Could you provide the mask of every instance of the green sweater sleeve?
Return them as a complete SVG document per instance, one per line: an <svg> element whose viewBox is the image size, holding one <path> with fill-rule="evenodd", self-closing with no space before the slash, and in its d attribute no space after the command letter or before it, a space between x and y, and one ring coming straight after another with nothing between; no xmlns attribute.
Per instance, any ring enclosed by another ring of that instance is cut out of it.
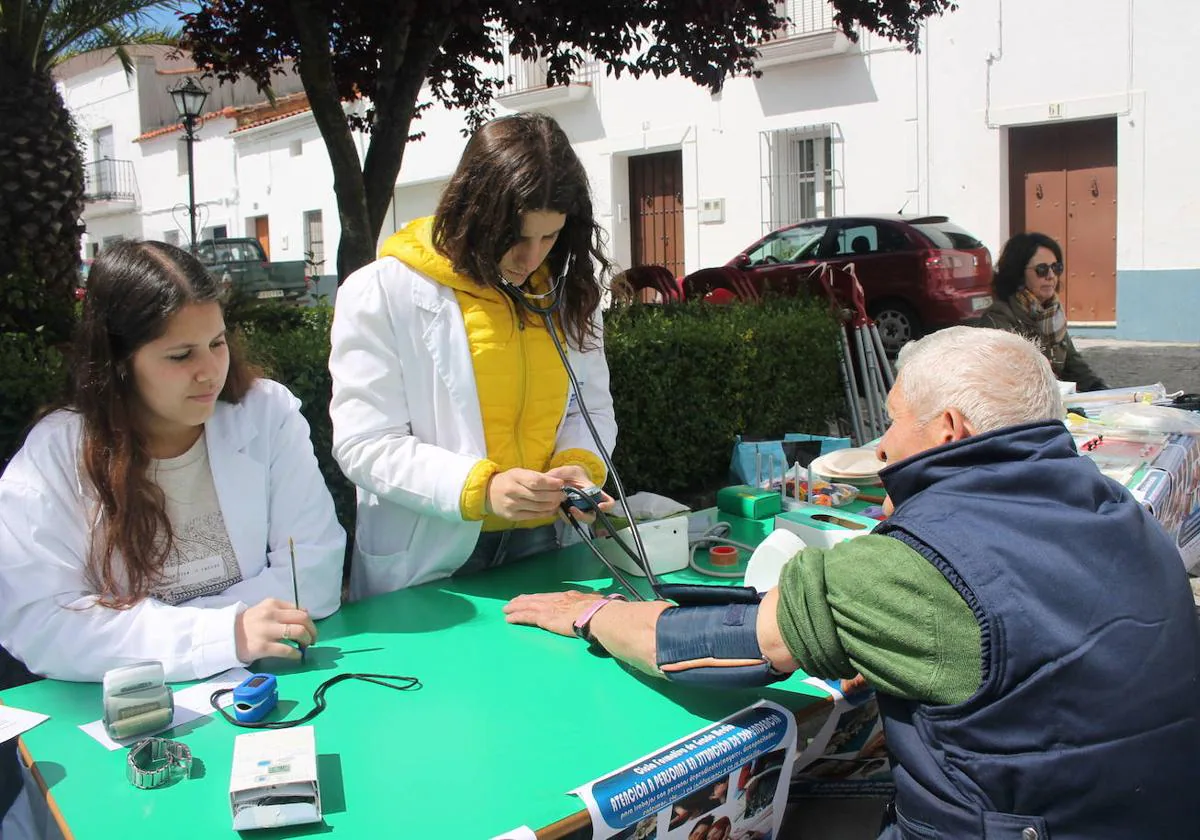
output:
<svg viewBox="0 0 1200 840"><path fill-rule="evenodd" d="M895 696L939 705L963 702L978 690L982 677L980 627L971 609L945 577L922 556L903 543L886 536L868 535L838 544L830 550L806 548L784 567L779 583L780 597L777 618L781 636L805 672L824 678L849 678L860 672L874 688Z"/></svg>

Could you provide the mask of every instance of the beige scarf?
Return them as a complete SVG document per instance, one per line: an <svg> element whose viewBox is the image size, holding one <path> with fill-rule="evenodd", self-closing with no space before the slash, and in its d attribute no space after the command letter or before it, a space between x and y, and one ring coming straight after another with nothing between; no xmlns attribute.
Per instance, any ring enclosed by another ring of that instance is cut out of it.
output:
<svg viewBox="0 0 1200 840"><path fill-rule="evenodd" d="M1044 303L1040 302L1028 289L1022 288L1016 294L1017 301L1031 316L1038 330L1038 334L1049 347L1060 345L1065 339L1067 334L1067 323L1065 313L1056 294Z"/></svg>

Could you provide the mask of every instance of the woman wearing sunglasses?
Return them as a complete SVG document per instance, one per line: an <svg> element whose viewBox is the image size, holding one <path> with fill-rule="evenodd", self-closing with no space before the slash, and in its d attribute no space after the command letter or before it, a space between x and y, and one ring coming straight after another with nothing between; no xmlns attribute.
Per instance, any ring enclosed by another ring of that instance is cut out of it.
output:
<svg viewBox="0 0 1200 840"><path fill-rule="evenodd" d="M993 283L996 300L973 325L1001 329L1023 335L1037 342L1060 380L1076 383L1078 391L1100 390L1107 387L1077 351L1067 331L1066 315L1058 296L1064 269L1062 251L1057 241L1041 233L1020 233L1007 240L997 263Z"/></svg>

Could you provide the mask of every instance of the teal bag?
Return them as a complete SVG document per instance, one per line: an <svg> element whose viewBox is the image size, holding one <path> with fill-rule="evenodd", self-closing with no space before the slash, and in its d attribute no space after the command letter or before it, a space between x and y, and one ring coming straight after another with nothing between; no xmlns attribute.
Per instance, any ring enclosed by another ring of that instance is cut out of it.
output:
<svg viewBox="0 0 1200 840"><path fill-rule="evenodd" d="M775 478L796 463L805 468L817 457L841 449L851 448L850 438L793 433L785 435L782 440L767 440L737 435L733 446L729 474L729 480L732 485L744 484L753 486L765 484L773 467Z"/></svg>

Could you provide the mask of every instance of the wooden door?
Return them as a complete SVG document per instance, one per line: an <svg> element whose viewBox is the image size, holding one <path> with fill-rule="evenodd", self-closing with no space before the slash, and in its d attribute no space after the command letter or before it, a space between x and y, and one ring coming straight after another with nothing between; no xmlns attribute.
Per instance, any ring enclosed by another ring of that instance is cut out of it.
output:
<svg viewBox="0 0 1200 840"><path fill-rule="evenodd" d="M1106 119L1015 128L1010 131L1010 232L1035 231L1053 237L1063 249L1066 272L1060 294L1069 322L1112 322L1115 318L1116 264L1116 119Z"/></svg>
<svg viewBox="0 0 1200 840"><path fill-rule="evenodd" d="M270 259L269 216L260 216L254 218L255 230L254 235L260 244L268 260Z"/></svg>
<svg viewBox="0 0 1200 840"><path fill-rule="evenodd" d="M1066 148L1066 224L1067 236L1066 285L1070 291L1069 306L1065 303L1069 322L1110 322L1115 320L1116 285L1117 183L1117 150L1116 119L1070 123Z"/></svg>
<svg viewBox="0 0 1200 840"><path fill-rule="evenodd" d="M633 265L661 265L667 267L676 278L684 274L684 248L682 156L680 150L632 157L629 161L630 195L631 255Z"/></svg>

